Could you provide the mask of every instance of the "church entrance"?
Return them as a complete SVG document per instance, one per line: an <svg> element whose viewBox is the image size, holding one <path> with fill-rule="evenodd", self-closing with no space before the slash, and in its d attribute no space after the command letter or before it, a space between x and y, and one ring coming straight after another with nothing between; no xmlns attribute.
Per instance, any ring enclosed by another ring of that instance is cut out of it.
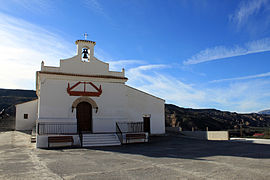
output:
<svg viewBox="0 0 270 180"><path fill-rule="evenodd" d="M86 102L81 102L77 105L76 109L77 125L78 132L92 132L92 107L90 103Z"/></svg>

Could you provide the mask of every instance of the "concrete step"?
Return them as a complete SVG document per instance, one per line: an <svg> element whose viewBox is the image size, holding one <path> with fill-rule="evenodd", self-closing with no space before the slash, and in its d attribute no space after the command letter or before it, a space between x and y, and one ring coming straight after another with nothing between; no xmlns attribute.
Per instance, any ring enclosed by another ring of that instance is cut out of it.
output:
<svg viewBox="0 0 270 180"><path fill-rule="evenodd" d="M91 141L85 140L87 141L83 141L83 145L84 144L88 143L86 144L93 143L119 143L119 140L105 140L101 141L95 140L96 141Z"/></svg>
<svg viewBox="0 0 270 180"><path fill-rule="evenodd" d="M117 136L118 135L111 133L113 134L83 134L82 137L82 146L85 147L103 146L112 146L121 145L121 144Z"/></svg>
<svg viewBox="0 0 270 180"><path fill-rule="evenodd" d="M97 140L101 140L99 141L104 140L116 140L118 139L114 137L110 138L104 138L106 137L98 138L91 138L93 137L89 138L84 137L83 140L91 140L89 141L94 140L92 141Z"/></svg>
<svg viewBox="0 0 270 180"><path fill-rule="evenodd" d="M111 144L120 145L120 142L116 141L104 141L100 142L97 141L93 142L83 142L83 146L91 144Z"/></svg>
<svg viewBox="0 0 270 180"><path fill-rule="evenodd" d="M36 136L31 136L31 143L36 143Z"/></svg>
<svg viewBox="0 0 270 180"><path fill-rule="evenodd" d="M83 137L115 137L115 134L83 134Z"/></svg>
<svg viewBox="0 0 270 180"><path fill-rule="evenodd" d="M83 142L90 142L101 141L105 141L103 142L108 141L117 141L119 140L115 138L111 138L109 139L110 138L106 138L92 139L94 138L89 139L87 138L82 139L85 141Z"/></svg>
<svg viewBox="0 0 270 180"><path fill-rule="evenodd" d="M31 143L36 143L36 129L35 125L32 129L31 136Z"/></svg>
<svg viewBox="0 0 270 180"><path fill-rule="evenodd" d="M111 146L119 146L122 144L120 143L91 143L87 144L83 144L83 147L96 147Z"/></svg>

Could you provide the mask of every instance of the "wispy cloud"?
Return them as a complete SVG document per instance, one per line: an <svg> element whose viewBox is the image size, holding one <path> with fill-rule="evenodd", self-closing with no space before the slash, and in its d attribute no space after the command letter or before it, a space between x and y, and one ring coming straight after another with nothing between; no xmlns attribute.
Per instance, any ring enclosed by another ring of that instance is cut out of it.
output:
<svg viewBox="0 0 270 180"><path fill-rule="evenodd" d="M107 22L108 23L112 26L113 29L118 29L120 28L114 21L112 17L112 14L109 14L108 8L110 8L109 6L106 10L105 2L103 5L99 0L84 0L83 2L86 8L87 8L91 11L95 13L95 14L100 16L104 18Z"/></svg>
<svg viewBox="0 0 270 180"><path fill-rule="evenodd" d="M167 103L172 103L182 107L203 108L215 108L223 110L242 112L255 112L270 107L269 100L270 98L270 94L268 90L270 87L270 81L263 79L254 80L243 82L239 82L229 83L223 87L218 86L208 87L202 87L197 84L191 84L185 83L175 77L168 75L160 70L172 67L164 65L148 65L150 64L131 68L127 70L127 77L130 77L127 83L128 84L139 89L165 99Z"/></svg>
<svg viewBox="0 0 270 180"><path fill-rule="evenodd" d="M52 13L55 9L56 3L55 5L54 1L40 0L10 0L8 1L4 0L0 0L0 5L1 3L0 9L10 12L21 8L35 14L37 13L41 14L45 14Z"/></svg>
<svg viewBox="0 0 270 180"><path fill-rule="evenodd" d="M192 64L196 64L210 61L227 58L238 56L246 55L256 53L265 52L270 51L270 38L265 38L260 40L252 41L247 43L242 46L236 45L232 47L218 46L206 49L201 51L183 62L186 65Z"/></svg>
<svg viewBox="0 0 270 180"><path fill-rule="evenodd" d="M150 65L146 65L140 66L133 68L132 68L128 71L134 72L138 72L147 70L158 69L169 67L169 65L159 64L152 64Z"/></svg>
<svg viewBox="0 0 270 180"><path fill-rule="evenodd" d="M267 0L245 0L241 2L238 9L236 10L234 14L229 16L232 21L239 27L243 26L246 22L247 23L250 17L256 15L260 10L265 9L266 5L270 2Z"/></svg>
<svg viewBox="0 0 270 180"><path fill-rule="evenodd" d="M215 87L208 88L202 87L197 84L192 84L186 83L180 80L176 76L168 75L168 68L173 68L173 65L157 64L150 64L146 61L134 60L124 60L112 61L110 55L105 55L113 68L126 67L126 74L129 79L127 84L162 98L168 103L173 103L180 106L198 108L209 108L209 107L241 112L246 112L255 111L270 107L270 95L269 91L270 85L269 80L263 79L252 79L253 77L266 77L269 73L260 74L249 77L253 81L243 82L229 82L226 87L222 87L210 84ZM0 88L7 88L35 89L35 73L40 67L40 63L43 59L46 65L51 65L58 66L59 59L75 55L75 46L72 42L68 42L59 35L23 20L0 13L0 64L1 68L0 75ZM247 44L250 52L252 50L256 52L269 46L269 39L264 42L260 41L254 41ZM105 56L101 52L100 57Z"/></svg>
<svg viewBox="0 0 270 180"><path fill-rule="evenodd" d="M45 64L52 65L59 65L59 59L62 58L69 57L75 54L72 47L74 45L68 42L56 34L39 27L26 21L16 18L0 13L0 64L1 68L0 75L0 88L24 88L35 89L35 73L40 67L41 60L45 60ZM26 81L31 83L21 83Z"/></svg>
<svg viewBox="0 0 270 180"><path fill-rule="evenodd" d="M95 49L95 57L102 61L109 63L109 66L110 70L115 71L121 71L123 67L124 68L131 68L135 66L141 65L142 64L146 64L146 62L142 60L124 59L120 60L116 60L108 53L102 49L98 47L96 48Z"/></svg>
<svg viewBox="0 0 270 180"><path fill-rule="evenodd" d="M109 20L111 20L110 16L106 13L102 4L97 0L85 0L83 1L87 8L91 9L91 10L100 15L104 17Z"/></svg>
<svg viewBox="0 0 270 180"><path fill-rule="evenodd" d="M107 61L108 64L109 62L110 70L118 70L118 71L122 69L123 68L128 68L132 66L141 64L145 64L147 62L140 60L118 60L114 61Z"/></svg>
<svg viewBox="0 0 270 180"><path fill-rule="evenodd" d="M86 1L82 1L89 7L87 8L90 8L96 12L100 14L105 15L105 14L104 10L102 6L98 1L99 0L84 0Z"/></svg>
<svg viewBox="0 0 270 180"><path fill-rule="evenodd" d="M241 112L247 112L260 110L270 106L269 103L270 95L269 91L270 85L269 81L262 79L257 81L234 83L224 87L217 86L210 88L200 87L200 85L187 83L183 82L174 76L168 75L168 69L174 67L173 65L159 64L150 64L146 61L134 60L121 60L112 62L110 55L107 54L108 59L114 68L126 66L126 74L129 79L127 84L162 98L168 103L173 103L179 106L197 108L216 108ZM35 89L35 71L39 69L41 61L45 59L45 65L51 65L58 66L59 59L72 56L75 54L74 50L75 48L72 42L67 42L57 34L48 31L35 25L20 19L5 15L0 13L0 64L1 68L0 75L0 88L7 88ZM251 46L257 46L256 43L251 43ZM101 58L105 54L100 51Z"/></svg>
<svg viewBox="0 0 270 180"><path fill-rule="evenodd" d="M144 91L165 99L167 103L174 103L181 106L196 107L200 106L195 102L200 101L204 98L204 92L195 90L190 84L186 84L175 78L169 75L166 75L159 71L163 69L172 68L170 66L162 64L151 64L149 65L145 65L132 68L127 70L127 77L131 77L127 83L132 86Z"/></svg>
<svg viewBox="0 0 270 180"><path fill-rule="evenodd" d="M270 72L266 72L268 73L263 73L254 75L239 77L232 78L228 78L216 80L210 81L210 83L215 83L229 81L242 80L253 79L257 78L268 77L270 76Z"/></svg>

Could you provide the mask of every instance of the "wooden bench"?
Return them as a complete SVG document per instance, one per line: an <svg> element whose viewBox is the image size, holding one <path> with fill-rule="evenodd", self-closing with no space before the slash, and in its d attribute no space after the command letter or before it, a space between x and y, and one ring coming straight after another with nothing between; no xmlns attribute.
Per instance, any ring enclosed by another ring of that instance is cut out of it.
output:
<svg viewBox="0 0 270 180"><path fill-rule="evenodd" d="M70 142L72 146L74 142L74 141L72 136L52 136L48 137L48 147L50 147L50 143L66 143Z"/></svg>
<svg viewBox="0 0 270 180"><path fill-rule="evenodd" d="M146 139L146 134L144 133L133 133L131 134L126 134L126 139L127 143L129 140L138 139L144 139L144 143Z"/></svg>

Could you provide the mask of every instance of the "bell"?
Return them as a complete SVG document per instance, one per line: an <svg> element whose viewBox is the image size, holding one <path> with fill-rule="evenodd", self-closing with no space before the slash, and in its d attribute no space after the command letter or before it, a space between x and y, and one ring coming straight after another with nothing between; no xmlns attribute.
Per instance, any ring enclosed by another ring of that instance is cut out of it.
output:
<svg viewBox="0 0 270 180"><path fill-rule="evenodd" d="M82 55L83 53L83 58L86 59L88 58L88 50L87 49L83 49Z"/></svg>

